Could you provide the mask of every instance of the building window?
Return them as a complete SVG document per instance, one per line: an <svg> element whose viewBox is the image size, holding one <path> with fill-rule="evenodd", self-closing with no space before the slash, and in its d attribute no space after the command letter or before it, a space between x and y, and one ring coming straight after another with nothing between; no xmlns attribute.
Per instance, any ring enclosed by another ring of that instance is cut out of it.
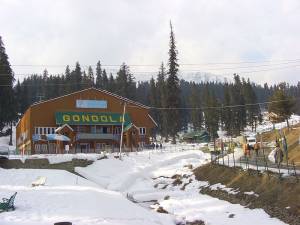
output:
<svg viewBox="0 0 300 225"><path fill-rule="evenodd" d="M146 128L144 127L140 127L139 130L139 134L141 135L145 135L146 133Z"/></svg>
<svg viewBox="0 0 300 225"><path fill-rule="evenodd" d="M52 128L52 134L56 133L55 132L55 128Z"/></svg>
<svg viewBox="0 0 300 225"><path fill-rule="evenodd" d="M35 134L39 134L39 130L38 127L35 127Z"/></svg>
<svg viewBox="0 0 300 225"><path fill-rule="evenodd" d="M105 134L109 133L108 132L108 128L107 127L103 127L102 129L102 133Z"/></svg>
<svg viewBox="0 0 300 225"><path fill-rule="evenodd" d="M86 130L84 126L77 126L77 132L82 133L84 133Z"/></svg>
<svg viewBox="0 0 300 225"><path fill-rule="evenodd" d="M121 134L121 127L115 127L115 134Z"/></svg>
<svg viewBox="0 0 300 225"><path fill-rule="evenodd" d="M94 133L95 135L96 131L96 126L91 126L91 133Z"/></svg>

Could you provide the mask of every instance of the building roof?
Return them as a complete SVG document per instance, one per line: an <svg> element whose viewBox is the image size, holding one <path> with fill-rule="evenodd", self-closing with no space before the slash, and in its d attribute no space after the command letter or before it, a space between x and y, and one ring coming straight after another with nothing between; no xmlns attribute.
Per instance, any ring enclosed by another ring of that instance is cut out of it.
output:
<svg viewBox="0 0 300 225"><path fill-rule="evenodd" d="M102 89L99 89L92 87L90 88L89 88L74 92L61 96L54 98L42 101L34 103L29 107L31 107L39 105L43 103L54 101L61 98L75 94L83 92L90 90L95 90L111 96L122 101L124 101L128 103L130 103L137 106L142 107L140 108L150 109L150 107L142 104L140 103L129 99L118 95Z"/></svg>

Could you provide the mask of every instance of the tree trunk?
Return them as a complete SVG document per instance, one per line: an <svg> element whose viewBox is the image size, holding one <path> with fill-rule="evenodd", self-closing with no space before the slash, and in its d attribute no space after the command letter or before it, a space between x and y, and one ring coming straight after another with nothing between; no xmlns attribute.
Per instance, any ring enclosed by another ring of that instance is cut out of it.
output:
<svg viewBox="0 0 300 225"><path fill-rule="evenodd" d="M286 119L288 130L290 130L289 120L287 119Z"/></svg>
<svg viewBox="0 0 300 225"><path fill-rule="evenodd" d="M12 146L13 145L12 142L12 137L13 133L12 128L12 122L10 122L10 131L11 129L10 136L9 145Z"/></svg>

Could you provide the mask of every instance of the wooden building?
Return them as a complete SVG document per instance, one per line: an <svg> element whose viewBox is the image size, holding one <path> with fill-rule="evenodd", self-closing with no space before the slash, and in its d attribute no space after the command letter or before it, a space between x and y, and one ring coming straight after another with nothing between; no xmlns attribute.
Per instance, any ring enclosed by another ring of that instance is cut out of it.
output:
<svg viewBox="0 0 300 225"><path fill-rule="evenodd" d="M16 130L16 142L17 150L22 154L84 153L91 153L103 151L118 151L121 135L122 125L123 123L123 146L125 150L130 151L140 148L149 143L153 128L158 125L149 114L149 107L109 92L108 91L92 88L79 91L52 99L36 103L29 107L17 125ZM123 111L125 107L124 121L123 118Z"/></svg>

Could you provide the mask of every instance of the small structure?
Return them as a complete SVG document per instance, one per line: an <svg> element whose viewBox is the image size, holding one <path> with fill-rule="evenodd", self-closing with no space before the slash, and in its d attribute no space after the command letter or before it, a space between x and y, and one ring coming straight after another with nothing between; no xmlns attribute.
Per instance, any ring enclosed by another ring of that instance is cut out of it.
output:
<svg viewBox="0 0 300 225"><path fill-rule="evenodd" d="M184 134L182 138L183 140L184 141L190 143L201 143L208 142L210 141L210 137L209 133L205 130L201 130L199 131L195 131Z"/></svg>

